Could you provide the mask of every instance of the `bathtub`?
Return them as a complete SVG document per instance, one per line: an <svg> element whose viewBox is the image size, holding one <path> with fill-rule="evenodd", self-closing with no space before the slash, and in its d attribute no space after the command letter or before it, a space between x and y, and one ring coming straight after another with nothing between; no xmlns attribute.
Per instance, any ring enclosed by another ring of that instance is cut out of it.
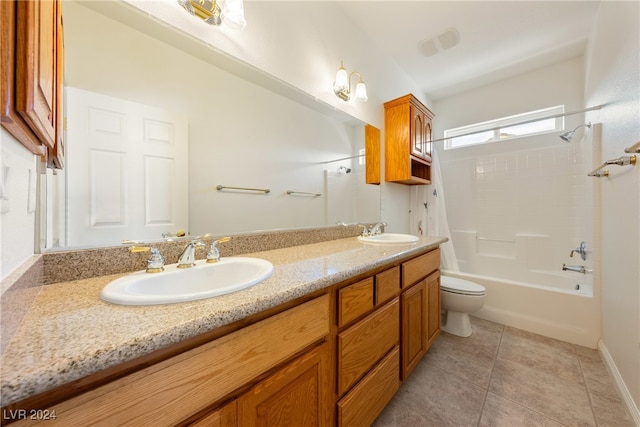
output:
<svg viewBox="0 0 640 427"><path fill-rule="evenodd" d="M441 274L475 282L487 288L483 309L471 315L481 318L546 336L595 349L600 335L601 318L598 300L594 296L591 276L583 276L574 274L545 274L547 286L468 273L443 270Z"/></svg>

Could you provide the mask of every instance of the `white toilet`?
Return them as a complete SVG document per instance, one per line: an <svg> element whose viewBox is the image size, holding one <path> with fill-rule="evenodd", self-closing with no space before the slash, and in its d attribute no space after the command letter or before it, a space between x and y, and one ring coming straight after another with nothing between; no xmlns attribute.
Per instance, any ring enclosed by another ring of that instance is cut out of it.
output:
<svg viewBox="0 0 640 427"><path fill-rule="evenodd" d="M441 330L451 334L463 337L467 337L471 335L472 331L469 314L477 311L481 309L485 300L486 289L482 286L476 283L461 279L447 276L441 276L441 299L442 317Z"/></svg>

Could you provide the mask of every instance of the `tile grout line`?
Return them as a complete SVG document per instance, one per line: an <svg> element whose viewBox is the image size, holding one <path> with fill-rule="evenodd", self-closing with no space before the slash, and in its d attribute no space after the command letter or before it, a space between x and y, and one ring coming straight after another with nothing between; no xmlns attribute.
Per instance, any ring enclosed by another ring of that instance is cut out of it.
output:
<svg viewBox="0 0 640 427"><path fill-rule="evenodd" d="M525 405L521 402L514 400L507 396L500 394L495 394L499 397L515 404L527 410L538 414L542 416L547 419L551 420L560 425L567 427L570 427L563 422L545 413L538 410ZM503 339L504 333L507 328L506 324L501 335L497 351L496 352L494 361L494 365L492 369L489 382L489 386L490 386L496 362L499 356L500 348ZM576 352L575 345L573 345L573 349L574 355ZM505 361L510 361L510 359L502 357ZM483 407L481 412L484 412L484 403ZM590 406L593 413L593 408ZM487 388L487 395L489 391Z"/></svg>
<svg viewBox="0 0 640 427"><path fill-rule="evenodd" d="M476 425L476 427L479 427L484 413L487 399L490 388L492 378L496 363L500 347L501 346L505 328L503 326L500 333L500 338L497 345L495 353L493 355L493 360L491 370L485 391L481 408Z"/></svg>
<svg viewBox="0 0 640 427"><path fill-rule="evenodd" d="M580 369L582 376L584 387L589 403L589 404L594 421L596 427L600 426L599 425L594 408L592 397L588 386L584 368L583 369L583 364L580 358L577 353L577 349L574 343L574 350Z"/></svg>

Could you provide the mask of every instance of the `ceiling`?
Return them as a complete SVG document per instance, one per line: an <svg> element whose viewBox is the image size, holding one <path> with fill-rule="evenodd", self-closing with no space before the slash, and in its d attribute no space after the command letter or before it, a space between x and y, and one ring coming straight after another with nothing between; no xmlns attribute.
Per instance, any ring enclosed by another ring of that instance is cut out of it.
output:
<svg viewBox="0 0 640 427"><path fill-rule="evenodd" d="M392 58L416 83L430 99L435 100L584 54L600 1L345 1L338 4L361 31ZM433 41L418 47L421 42L429 39Z"/></svg>

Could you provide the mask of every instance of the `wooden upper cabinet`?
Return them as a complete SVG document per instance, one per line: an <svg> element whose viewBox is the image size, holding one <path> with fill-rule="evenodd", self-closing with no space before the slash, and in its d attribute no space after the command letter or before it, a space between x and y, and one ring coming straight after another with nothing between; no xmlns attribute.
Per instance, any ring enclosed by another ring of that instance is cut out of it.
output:
<svg viewBox="0 0 640 427"><path fill-rule="evenodd" d="M60 0L31 0L27 1L2 1L2 106L2 125L34 154L44 156L49 154L53 157L47 161L50 167L62 167L62 130L61 126L62 102L62 21Z"/></svg>
<svg viewBox="0 0 640 427"><path fill-rule="evenodd" d="M385 108L385 181L396 182L412 185L431 183L431 158L432 136L432 121L434 114L415 97L410 94L388 102L384 104Z"/></svg>

